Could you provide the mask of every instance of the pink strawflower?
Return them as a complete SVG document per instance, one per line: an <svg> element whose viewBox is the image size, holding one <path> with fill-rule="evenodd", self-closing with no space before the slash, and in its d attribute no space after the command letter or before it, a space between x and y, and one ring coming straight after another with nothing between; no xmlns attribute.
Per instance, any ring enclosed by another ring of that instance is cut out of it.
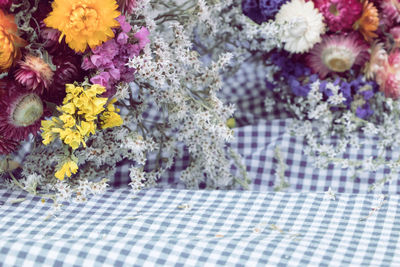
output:
<svg viewBox="0 0 400 267"><path fill-rule="evenodd" d="M15 78L17 82L26 87L26 89L42 94L45 89L47 90L51 85L53 81L54 74L50 67L44 60L39 57L34 56L30 54L27 54L24 60L19 62L19 69L16 70L15 74Z"/></svg>
<svg viewBox="0 0 400 267"><path fill-rule="evenodd" d="M0 0L0 9L6 9L10 8L11 4L12 4L12 0Z"/></svg>
<svg viewBox="0 0 400 267"><path fill-rule="evenodd" d="M398 99L400 95L400 50L397 49L391 52L388 56L387 61L384 68L379 69L376 73L376 81L380 87L380 91L384 92L385 96L394 99Z"/></svg>
<svg viewBox="0 0 400 267"><path fill-rule="evenodd" d="M383 43L379 42L375 42L371 45L370 52L370 56L368 61L365 65L363 70L365 78L368 79L373 79L376 75L379 72L383 70L387 64L388 60L388 56L383 44Z"/></svg>
<svg viewBox="0 0 400 267"><path fill-rule="evenodd" d="M309 54L306 59L309 66L313 71L319 74L321 78L325 78L330 73L342 73L347 71L356 66L362 66L368 58L368 46L357 34L351 34L347 36L343 35L325 35L320 43L317 44L311 49Z"/></svg>
<svg viewBox="0 0 400 267"><path fill-rule="evenodd" d="M389 32L392 36L394 41L394 45L396 48L400 48L400 26L396 26L392 28L391 28Z"/></svg>
<svg viewBox="0 0 400 267"><path fill-rule="evenodd" d="M362 3L358 0L315 0L315 5L320 11L323 15L325 19L327 25L331 31L340 31L351 30L354 22L360 17L362 10Z"/></svg>
<svg viewBox="0 0 400 267"><path fill-rule="evenodd" d="M382 23L387 25L385 26L390 26L394 23L400 23L400 4L399 0L382 0L380 4L380 6L382 10L381 15L382 13Z"/></svg>

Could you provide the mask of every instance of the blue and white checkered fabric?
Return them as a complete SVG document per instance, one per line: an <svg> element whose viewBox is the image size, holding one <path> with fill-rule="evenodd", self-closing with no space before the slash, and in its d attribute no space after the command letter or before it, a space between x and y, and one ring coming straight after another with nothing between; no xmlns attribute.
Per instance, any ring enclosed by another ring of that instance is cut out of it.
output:
<svg viewBox="0 0 400 267"><path fill-rule="evenodd" d="M373 196L369 194L337 194L336 200L329 199L322 193L278 193L254 191L222 191L152 190L142 191L135 198L127 188L109 190L105 195L91 198L88 202L81 204L66 204L58 216L45 220L51 208L51 203L41 203L40 199L0 190L0 262L2 266L155 266L214 266L370 266L400 266L400 195L389 196L378 211L371 213L371 208L375 207ZM12 205L13 199L27 197L26 201Z"/></svg>

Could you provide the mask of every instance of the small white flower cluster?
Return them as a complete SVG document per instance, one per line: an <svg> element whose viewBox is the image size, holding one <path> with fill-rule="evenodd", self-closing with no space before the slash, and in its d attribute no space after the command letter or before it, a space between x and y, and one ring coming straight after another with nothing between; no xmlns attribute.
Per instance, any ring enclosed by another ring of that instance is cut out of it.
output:
<svg viewBox="0 0 400 267"><path fill-rule="evenodd" d="M145 131L144 135L150 135L157 144L163 144L158 153L159 157L156 162L165 159L164 166L172 166L172 158L177 154L176 147L177 143L183 143L189 152L191 161L188 168L181 173L181 179L189 188L197 188L202 180L211 188L219 188L232 186L234 179L230 172L230 166L225 147L227 142L233 139L233 132L227 127L226 122L233 114L233 106L225 106L217 96L222 84L220 75L224 68L231 60L232 56L229 52L220 54L216 62L202 63L199 54L192 49L192 40L196 38L192 34L192 29L198 29L200 25L211 34L216 32L215 26L210 26L219 16L214 16L215 9L220 10L225 6L221 4L211 7L204 1L199 1L195 10L201 12L187 21L173 22L164 28L168 34L154 33L154 38L151 45L145 49L143 54L130 60L128 65L137 70L135 74L135 82L142 92L147 96L145 100L152 104L154 109L160 110L161 122L150 123L148 127L152 127L152 131ZM143 188L146 174L140 175L144 171L142 167L131 167L131 186L135 189ZM143 16L150 12L154 15L154 10L144 9ZM150 172L157 176L161 172Z"/></svg>
<svg viewBox="0 0 400 267"><path fill-rule="evenodd" d="M129 184L134 192L135 193L147 187L146 178L146 174L143 170L143 168L135 167L132 166L129 170L130 171L129 175L131 180L131 183Z"/></svg>
<svg viewBox="0 0 400 267"><path fill-rule="evenodd" d="M227 52L233 53L234 57L228 67L229 73L235 73L244 61L253 59L255 54L268 53L273 49L281 46L280 33L285 25L279 25L273 21L265 22L260 26L252 21L242 13L241 2L232 0L224 1L204 1L199 1L199 6L204 5L200 2L208 2L209 7L207 13L209 17L208 22L197 24L194 28L195 34L193 40L194 48L209 59L217 60L220 55Z"/></svg>
<svg viewBox="0 0 400 267"><path fill-rule="evenodd" d="M292 134L305 138L307 145L304 152L311 157L315 167L320 168L325 168L330 164L346 169L355 174L363 172L374 172L385 167L390 169L390 173L372 186L375 190L392 181L394 173L398 173L400 169L400 154L396 148L400 146L400 126L399 122L400 103L387 98L378 93L374 95L374 99L370 103L374 113L368 120L363 120L355 115L353 108L347 109L344 104L346 100L338 86L333 83L325 83L325 90L330 90L331 94L327 98L323 97L321 90L321 83L318 79L310 85L310 90L306 97L295 96L291 93L291 89L282 81L274 81L279 90L274 90L274 98L265 100L267 113L270 109L270 103L277 102L282 103L285 110L290 112L295 118L290 128ZM378 156L366 155L363 160L348 158L345 154L350 148L358 150L367 145L370 147L376 145L378 149ZM271 82L269 78L273 79L273 75L268 75L267 80ZM390 153L390 161L388 154Z"/></svg>
<svg viewBox="0 0 400 267"><path fill-rule="evenodd" d="M239 7L237 1L183 0L169 0L163 1L137 0L133 14L126 16L126 20L132 25L135 32L145 26L150 33L150 43L142 50L140 55L131 58L126 65L134 69L134 82L130 84L122 83L116 85L116 104L121 110L120 114L124 122L123 126L98 131L85 140L86 146L72 151L62 151L58 140L47 146L41 145L40 136L36 138L30 152L25 158L19 188L40 196L44 191L54 201L68 200L85 201L89 195L103 192L107 185L106 180L114 177L118 162L133 162L130 170L131 186L134 191L155 185L157 180L188 150L190 161L180 175L181 180L190 188L198 188L202 182L209 188L227 188L235 186L235 179L230 172L231 160L226 144L233 139L233 132L226 124L227 120L232 117L234 107L223 103L217 95L222 85L221 74L229 68L233 58L231 51L236 51L238 55L244 51L243 47L237 45L244 38L236 39L238 32L228 23L235 21L249 26ZM77 160L78 172L65 180L60 182L54 175L57 163L65 160L60 155L67 155ZM230 40L211 51L201 49L212 43L225 41L224 33L230 33ZM227 10L226 16L219 15Z"/></svg>
<svg viewBox="0 0 400 267"><path fill-rule="evenodd" d="M328 99L327 102L332 105L337 106L343 103L346 99L340 91L340 86L332 84L331 82L326 85L327 90L328 89L331 90L332 94Z"/></svg>
<svg viewBox="0 0 400 267"><path fill-rule="evenodd" d="M24 187L24 191L25 190L28 192L35 192L38 184L40 184L43 179L43 177L42 176L35 173L32 173L25 178L27 179L22 180L21 183Z"/></svg>
<svg viewBox="0 0 400 267"><path fill-rule="evenodd" d="M76 186L72 187L68 182L64 181L58 181L54 184L54 188L56 192L56 203L59 203L63 201L67 201L74 197L75 202L85 202L88 195L95 195L104 193L106 190L108 185L107 183L107 179L103 179L97 182L89 181L85 179L81 180L74 181Z"/></svg>

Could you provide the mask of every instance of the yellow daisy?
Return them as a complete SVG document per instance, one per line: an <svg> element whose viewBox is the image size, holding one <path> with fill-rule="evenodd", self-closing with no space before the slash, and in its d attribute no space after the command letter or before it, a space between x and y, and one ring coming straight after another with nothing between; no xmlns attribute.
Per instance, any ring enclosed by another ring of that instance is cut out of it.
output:
<svg viewBox="0 0 400 267"><path fill-rule="evenodd" d="M44 21L47 26L61 31L60 42L65 35L65 40L69 47L78 52L84 52L88 45L93 48L114 37L112 29L119 26L118 21L114 20L121 14L117 10L118 6L115 0L55 0L52 4L52 10Z"/></svg>

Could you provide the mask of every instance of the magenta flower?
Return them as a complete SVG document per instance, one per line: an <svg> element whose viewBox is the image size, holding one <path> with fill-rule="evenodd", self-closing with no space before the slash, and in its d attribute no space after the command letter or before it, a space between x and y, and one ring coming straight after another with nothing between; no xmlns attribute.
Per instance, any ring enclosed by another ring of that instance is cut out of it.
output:
<svg viewBox="0 0 400 267"><path fill-rule="evenodd" d="M382 10L382 21L384 25L389 26L390 26L396 23L400 23L400 4L398 0L384 0L380 2L380 6Z"/></svg>
<svg viewBox="0 0 400 267"><path fill-rule="evenodd" d="M315 5L320 11L323 15L328 26L331 31L336 31L351 30L354 23L361 15L362 10L362 6L361 1L357 0L315 0Z"/></svg>
<svg viewBox="0 0 400 267"><path fill-rule="evenodd" d="M134 37L139 40L139 49L141 50L151 41L148 38L149 34L150 34L147 28L143 27L138 31L138 32L134 34Z"/></svg>
<svg viewBox="0 0 400 267"><path fill-rule="evenodd" d="M84 58L81 67L85 70L95 70L96 74L90 79L92 83L99 84L106 87L107 91L104 95L111 96L115 93L115 85L120 82L124 82L128 83L133 81L135 69L131 68L126 65L133 56L138 56L142 50L150 41L148 37L149 35L147 28L143 27L137 32L133 34L132 32L132 28L125 20L125 16L119 16L117 19L121 26L120 30L115 32L115 38L108 41L97 47L92 50L92 54Z"/></svg>
<svg viewBox="0 0 400 267"><path fill-rule="evenodd" d="M107 72L101 72L101 73L91 78L90 81L94 84L98 84L105 87L109 87L108 84L108 83L110 79L110 74Z"/></svg>
<svg viewBox="0 0 400 267"><path fill-rule="evenodd" d="M12 0L0 0L0 9L6 9L10 8L11 4L12 4Z"/></svg>
<svg viewBox="0 0 400 267"><path fill-rule="evenodd" d="M132 28L130 24L127 22L126 21L126 17L123 15L120 16L115 19L120 23L120 26L122 30L122 32L126 33L130 32Z"/></svg>

